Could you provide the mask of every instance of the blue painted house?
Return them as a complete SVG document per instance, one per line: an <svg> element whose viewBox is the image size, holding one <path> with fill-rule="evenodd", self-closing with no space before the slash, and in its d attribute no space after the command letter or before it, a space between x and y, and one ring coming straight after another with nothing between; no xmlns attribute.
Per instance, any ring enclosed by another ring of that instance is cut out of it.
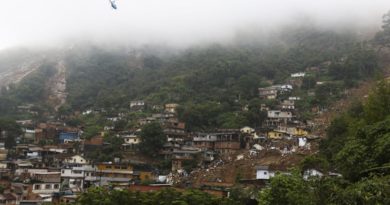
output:
<svg viewBox="0 0 390 205"><path fill-rule="evenodd" d="M80 138L79 133L77 132L61 132L59 135L59 141L60 143L64 143L66 141L70 141L79 140Z"/></svg>

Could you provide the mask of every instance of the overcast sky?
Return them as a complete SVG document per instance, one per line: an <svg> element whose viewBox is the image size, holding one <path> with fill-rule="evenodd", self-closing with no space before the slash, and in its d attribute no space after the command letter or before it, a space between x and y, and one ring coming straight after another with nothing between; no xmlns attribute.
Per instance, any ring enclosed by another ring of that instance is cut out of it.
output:
<svg viewBox="0 0 390 205"><path fill-rule="evenodd" d="M110 6L109 0L0 0L0 48L31 45L50 45L82 39L99 42L108 42L113 41L120 42L181 44L186 45L204 41L219 41L228 39L233 37L238 29L276 27L283 24L294 22L294 19L300 16L311 16L318 24L327 26L345 23L351 20L360 25L370 24L378 26L384 13L390 9L390 0L253 0L116 0L119 10L113 10Z"/></svg>

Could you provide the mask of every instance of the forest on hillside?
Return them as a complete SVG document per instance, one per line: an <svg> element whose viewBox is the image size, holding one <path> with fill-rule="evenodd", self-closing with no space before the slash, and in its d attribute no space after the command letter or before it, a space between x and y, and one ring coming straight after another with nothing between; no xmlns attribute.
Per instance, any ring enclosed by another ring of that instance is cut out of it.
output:
<svg viewBox="0 0 390 205"><path fill-rule="evenodd" d="M228 45L216 44L189 48L179 52L164 48L131 50L121 49L107 49L91 46L81 46L65 52L63 58L67 68L67 102L59 110L59 115L68 115L73 112L94 109L116 110L112 115L123 110L128 110L129 102L133 100L143 100L149 105L162 105L166 103L177 103L181 105L179 109L179 118L188 124L190 130L201 130L215 127L226 128L237 128L244 125L259 126L264 118L264 114L257 109L257 105L264 103L272 106L272 102L259 100L257 89L274 84L288 83L290 75L297 72L308 72L301 85L292 93L304 99L300 106L301 110L308 110L312 107L325 106L342 96L345 89L355 86L364 79L372 78L381 72L377 63L377 56L370 42L363 41L351 32L338 32L307 26L299 26L284 30L266 44L254 41L242 42ZM41 67L18 84L9 86L8 90L3 89L0 98L0 111L10 116L23 118L23 116L15 115L17 106L27 102L35 105L34 109L39 113L53 113L53 108L47 104L47 80L53 73L56 61L46 61ZM315 92L315 97L307 97L309 92ZM316 86L316 82L328 82L324 85ZM311 112L302 113L303 119ZM312 73L311 68L320 70Z"/></svg>

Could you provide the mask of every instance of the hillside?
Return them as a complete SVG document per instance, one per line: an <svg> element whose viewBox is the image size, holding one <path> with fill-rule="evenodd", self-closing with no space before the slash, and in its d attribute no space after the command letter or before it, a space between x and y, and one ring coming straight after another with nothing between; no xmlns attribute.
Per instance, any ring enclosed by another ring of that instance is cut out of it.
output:
<svg viewBox="0 0 390 205"><path fill-rule="evenodd" d="M294 94L305 99L305 103L300 105L300 109L306 110L313 107L326 105L334 98L340 98L343 89L353 86L361 80L374 76L377 69L375 53L369 47L350 32L339 32L317 29L313 27L298 27L285 29L266 44L248 40L227 45L206 45L187 49L183 51L160 47L126 48L105 48L83 44L62 50L46 51L51 53L42 60L37 59L38 66L29 66L18 79L14 78L13 83L23 79L19 85L11 87L3 97L5 102L14 102L3 105L3 110L7 112L15 111L15 107L28 101L41 107L49 104L47 111L59 110L63 113L105 108L128 109L129 102L133 100L143 100L151 106L169 103L177 103L181 105L180 118L191 125L190 129L206 129L214 127L236 128L248 123L256 127L261 122L262 114L251 109L247 114L241 112L243 107L265 102L258 102L258 88L280 83L287 83L291 73L307 71L309 75L305 78ZM54 84L58 85L66 81L65 90L59 92L66 93L66 101L52 99L51 90ZM61 80L52 73L60 63L66 67L65 78ZM325 86L314 86L319 82L333 82ZM317 97L308 97L307 92L318 92ZM196 112L205 113L213 113L212 116L200 115ZM243 118L233 117L238 113L244 114ZM332 98L320 97L331 93ZM302 117L307 118L310 113L303 113ZM46 83L41 80L54 78ZM228 116L228 120L218 120ZM50 67L49 71L44 67Z"/></svg>

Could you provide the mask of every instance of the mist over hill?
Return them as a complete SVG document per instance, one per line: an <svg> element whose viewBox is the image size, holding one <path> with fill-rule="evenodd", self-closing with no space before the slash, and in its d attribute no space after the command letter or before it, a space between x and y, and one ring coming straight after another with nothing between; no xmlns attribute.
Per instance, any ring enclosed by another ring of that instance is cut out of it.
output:
<svg viewBox="0 0 390 205"><path fill-rule="evenodd" d="M279 30L265 33L259 32L241 32L234 41L227 43L205 43L184 48L159 44L147 44L140 46L96 44L82 41L77 41L65 46L54 48L26 49L22 48L3 53L1 60L4 72L14 71L10 81L6 89L2 90L2 112L13 113L18 105L29 103L35 103L41 111L45 110L51 112L59 109L65 112L95 108L106 108L127 109L131 100L144 100L150 104L178 103L186 107L204 103L224 103L218 112L234 112L258 96L257 88L285 81L291 73L304 71L311 67L325 67L328 79L345 80L342 86L350 86L362 79L371 76L354 68L343 68L342 61L348 58L353 59L352 65L373 59L372 49L367 42L373 35L363 36L351 26L340 29L327 29L311 24L300 24L295 26L287 26ZM56 81L66 84L61 99L56 99L58 91L50 87L60 84ZM329 63L342 64L338 69L353 69L345 72L332 72ZM60 66L65 77L59 78ZM350 72L356 72L355 77L349 77ZM359 59L363 54L367 57ZM362 65L364 70L367 65Z"/></svg>

